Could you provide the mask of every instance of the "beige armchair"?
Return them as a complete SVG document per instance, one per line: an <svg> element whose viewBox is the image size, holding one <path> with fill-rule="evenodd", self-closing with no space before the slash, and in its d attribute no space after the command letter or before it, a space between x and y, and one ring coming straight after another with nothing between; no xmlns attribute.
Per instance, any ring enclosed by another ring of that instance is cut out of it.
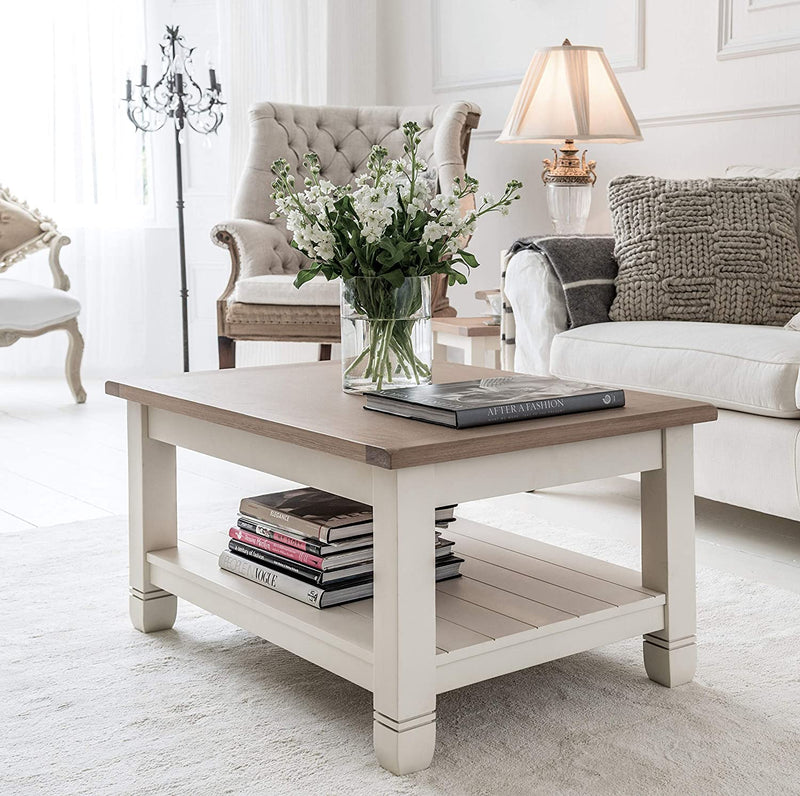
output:
<svg viewBox="0 0 800 796"><path fill-rule="evenodd" d="M235 340L320 342L320 359L330 359L330 344L340 340L338 283L315 279L297 290L291 284L295 274L308 260L290 245L291 236L282 219L270 220L273 209L270 166L275 159L286 158L296 176L304 153L313 149L320 156L323 177L337 184L348 183L364 170L372 145L379 144L387 148L391 157L401 157L403 142L401 126L412 119L422 126L421 154L438 173L440 187L449 186L455 177L463 177L472 129L477 127L481 110L471 103L461 102L441 106L399 107L316 107L271 103L255 104L250 110L251 134L249 156L234 204L233 220L214 226L211 239L230 251L232 267L228 283L217 303L219 368L235 367ZM434 316L452 316L456 313L447 300L447 279L435 276L432 300Z"/></svg>
<svg viewBox="0 0 800 796"><path fill-rule="evenodd" d="M81 307L77 299L67 293L70 283L59 262L60 249L71 241L68 237L59 233L54 222L15 197L0 185L0 274L31 253L49 247L49 264L53 279L53 288L0 277L0 347L9 346L22 338L36 337L52 331L63 330L68 333L69 343L66 361L66 375L69 386L76 402L83 403L87 397L79 376L84 344L77 322Z"/></svg>

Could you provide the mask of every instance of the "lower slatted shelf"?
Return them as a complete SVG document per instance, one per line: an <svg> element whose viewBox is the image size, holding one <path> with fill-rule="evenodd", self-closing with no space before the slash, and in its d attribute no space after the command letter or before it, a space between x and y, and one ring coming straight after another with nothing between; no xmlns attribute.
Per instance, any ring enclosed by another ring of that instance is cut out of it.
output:
<svg viewBox="0 0 800 796"><path fill-rule="evenodd" d="M664 595L642 588L640 573L514 534L459 519L448 528L447 536L455 542L455 552L464 559L462 577L437 584L436 612L438 687L439 692L619 639L663 628ZM215 560L228 541L224 532L181 534L180 547L148 554L154 583L370 689L371 685L373 600L365 600L320 611L217 568Z"/></svg>

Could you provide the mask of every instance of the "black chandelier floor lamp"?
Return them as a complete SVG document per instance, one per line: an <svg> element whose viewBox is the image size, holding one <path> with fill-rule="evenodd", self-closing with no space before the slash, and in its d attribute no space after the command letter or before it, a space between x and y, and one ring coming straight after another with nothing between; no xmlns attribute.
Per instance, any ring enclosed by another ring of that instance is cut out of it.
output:
<svg viewBox="0 0 800 796"><path fill-rule="evenodd" d="M221 90L213 67L209 67L209 89L202 89L194 79L192 59L194 48L187 47L178 27L167 26L161 46L161 75L151 87L148 83L148 66L142 63L140 81L134 98L132 80L126 80L127 116L137 129L144 132L153 132L161 129L169 120L173 120L176 159L177 201L180 268L183 354L183 370L189 372L188 299L184 215L182 164L182 145L183 131L187 125L196 132L205 135L216 132L223 121Z"/></svg>

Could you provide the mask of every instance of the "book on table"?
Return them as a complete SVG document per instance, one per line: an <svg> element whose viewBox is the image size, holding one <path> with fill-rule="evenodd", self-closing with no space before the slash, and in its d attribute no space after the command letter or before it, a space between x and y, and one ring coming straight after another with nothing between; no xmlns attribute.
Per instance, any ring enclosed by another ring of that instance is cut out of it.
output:
<svg viewBox="0 0 800 796"><path fill-rule="evenodd" d="M249 547L256 548L282 560L288 560L310 567L319 572L336 571L359 565L371 564L373 559L373 549L370 537L370 544L359 549L326 555L318 555L249 531L239 527L229 529L229 538ZM434 548L437 557L446 554L453 543L438 536Z"/></svg>
<svg viewBox="0 0 800 796"><path fill-rule="evenodd" d="M311 487L307 487L241 499L240 514L284 531L293 532L308 538L330 543L372 533L373 524L372 509L369 505ZM436 508L436 522L445 522L453 517L454 506Z"/></svg>
<svg viewBox="0 0 800 796"><path fill-rule="evenodd" d="M270 589L320 609L371 597L373 593L373 578L369 576L357 579L350 579L328 587L321 587L285 572L274 569L224 549L219 558L219 566L223 569L262 585ZM459 577L459 568L463 560L452 554L436 561L436 581Z"/></svg>
<svg viewBox="0 0 800 796"><path fill-rule="evenodd" d="M270 567L288 572L318 585L324 585L336 583L373 574L373 562L371 558L365 562L346 566L335 569L324 569L267 551L259 547L247 544L232 538L229 542L228 549L232 552ZM453 541L445 540L437 540L434 553L437 562L452 554Z"/></svg>
<svg viewBox="0 0 800 796"><path fill-rule="evenodd" d="M370 597L373 583L373 527L372 508L365 504L309 487L247 498L241 501L237 525L229 529L228 548L221 553L219 563L221 568L316 607L321 608ZM433 518L431 541L434 548L436 580L458 577L462 560L453 554L453 542L442 537L440 530L454 520L454 505L436 508Z"/></svg>
<svg viewBox="0 0 800 796"><path fill-rule="evenodd" d="M371 392L366 395L365 409L456 428L464 428L605 409L619 408L625 406L624 390L547 377L515 375L443 384L433 384Z"/></svg>

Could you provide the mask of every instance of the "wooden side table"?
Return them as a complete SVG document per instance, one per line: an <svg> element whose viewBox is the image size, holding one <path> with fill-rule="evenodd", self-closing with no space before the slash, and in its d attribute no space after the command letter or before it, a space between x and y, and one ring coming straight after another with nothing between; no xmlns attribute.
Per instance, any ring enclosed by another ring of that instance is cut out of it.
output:
<svg viewBox="0 0 800 796"><path fill-rule="evenodd" d="M482 367L487 366L500 369L500 325L487 325L485 317L461 317L443 318L432 319L432 325L434 344L434 361L447 362L447 347L457 348L464 352L464 364ZM486 362L487 354L491 354L490 363Z"/></svg>

